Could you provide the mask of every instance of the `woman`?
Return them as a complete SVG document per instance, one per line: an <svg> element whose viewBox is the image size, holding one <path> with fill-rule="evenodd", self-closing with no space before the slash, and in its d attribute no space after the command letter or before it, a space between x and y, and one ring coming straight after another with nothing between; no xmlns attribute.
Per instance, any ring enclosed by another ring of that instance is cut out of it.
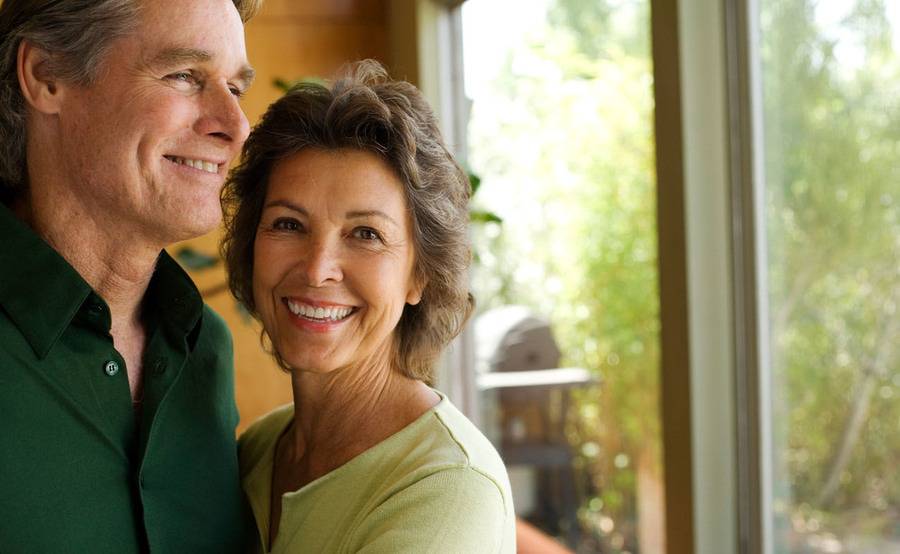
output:
<svg viewBox="0 0 900 554"><path fill-rule="evenodd" d="M234 295L261 321L277 361L291 374L294 402L258 420L240 439L242 483L256 518L263 552L411 552L510 553L515 551L513 508L505 467L490 443L443 395L429 387L439 352L461 329L473 309L465 275L470 257L467 240L469 182L444 145L433 114L419 92L408 83L391 81L376 62L359 63L331 87L303 83L271 106L245 145L243 161L225 188L226 234L223 246Z"/></svg>

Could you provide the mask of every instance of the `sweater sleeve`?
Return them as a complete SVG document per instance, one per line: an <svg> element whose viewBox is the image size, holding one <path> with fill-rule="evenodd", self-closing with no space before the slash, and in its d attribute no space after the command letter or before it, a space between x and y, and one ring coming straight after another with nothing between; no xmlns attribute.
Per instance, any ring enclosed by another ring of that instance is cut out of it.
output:
<svg viewBox="0 0 900 554"><path fill-rule="evenodd" d="M495 554L506 550L503 545L504 529L507 511L501 490L493 479L470 467L457 467L439 471L417 481L393 495L370 513L355 530L348 544L348 551L369 554L410 553L436 553Z"/></svg>

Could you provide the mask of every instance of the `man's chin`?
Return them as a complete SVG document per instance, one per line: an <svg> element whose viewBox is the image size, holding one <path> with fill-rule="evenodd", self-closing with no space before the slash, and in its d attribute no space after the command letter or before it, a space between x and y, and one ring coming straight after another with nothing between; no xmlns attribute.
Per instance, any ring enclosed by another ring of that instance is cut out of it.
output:
<svg viewBox="0 0 900 554"><path fill-rule="evenodd" d="M165 244L162 246L169 246L173 244L195 239L214 232L219 229L222 219L221 210L205 212L199 211L189 214L184 214L177 218L159 222L157 226Z"/></svg>

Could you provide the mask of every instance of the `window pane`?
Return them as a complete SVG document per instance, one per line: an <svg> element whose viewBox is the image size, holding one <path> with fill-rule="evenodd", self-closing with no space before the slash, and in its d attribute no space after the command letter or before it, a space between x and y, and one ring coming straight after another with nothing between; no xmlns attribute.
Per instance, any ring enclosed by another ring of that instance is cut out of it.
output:
<svg viewBox="0 0 900 554"><path fill-rule="evenodd" d="M652 83L648 0L470 0L462 6L467 96L473 101L469 129L469 161L481 184L473 200L483 222L473 226L476 260L473 277L478 305L475 335L484 426L509 464L518 514L582 552L663 552L662 485L658 407L659 364ZM540 372L549 368L576 368L572 371Z"/></svg>
<svg viewBox="0 0 900 554"><path fill-rule="evenodd" d="M760 54L763 96L768 315L773 450L772 519L776 552L900 552L900 360L897 353L900 342L900 67L900 3L889 0L816 1L810 0L759 0Z"/></svg>

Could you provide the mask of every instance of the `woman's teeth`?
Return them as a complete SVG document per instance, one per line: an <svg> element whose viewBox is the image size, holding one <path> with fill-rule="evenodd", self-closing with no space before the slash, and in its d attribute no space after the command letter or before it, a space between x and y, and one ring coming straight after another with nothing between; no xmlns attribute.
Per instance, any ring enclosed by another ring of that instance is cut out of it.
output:
<svg viewBox="0 0 900 554"><path fill-rule="evenodd" d="M314 320L323 321L338 321L348 316L352 311L353 307L331 307L325 308L312 306L287 300L287 305L290 311L295 315Z"/></svg>

